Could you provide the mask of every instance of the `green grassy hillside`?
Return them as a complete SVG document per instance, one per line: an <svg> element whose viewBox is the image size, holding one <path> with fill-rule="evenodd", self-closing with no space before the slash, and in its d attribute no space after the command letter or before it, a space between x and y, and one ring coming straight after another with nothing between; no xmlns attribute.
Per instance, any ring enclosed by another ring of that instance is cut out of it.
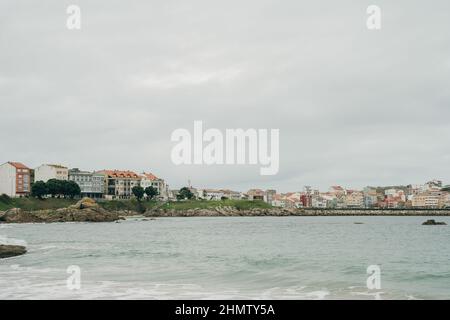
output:
<svg viewBox="0 0 450 320"><path fill-rule="evenodd" d="M185 210L198 208L203 209L210 209L221 206L227 206L242 210L257 208L269 208L270 205L261 201L235 200L208 201L202 200L178 201L162 204L155 201L141 201L140 203L135 199L129 200L115 200L107 201L103 200L98 202L100 206L107 210L115 211L122 210L128 210L140 212L159 206L165 209ZM78 199L68 199L50 198L41 200L34 198L11 198L0 196L0 211L4 211L13 208L20 208L24 210L32 210L53 209L64 208L76 203Z"/></svg>

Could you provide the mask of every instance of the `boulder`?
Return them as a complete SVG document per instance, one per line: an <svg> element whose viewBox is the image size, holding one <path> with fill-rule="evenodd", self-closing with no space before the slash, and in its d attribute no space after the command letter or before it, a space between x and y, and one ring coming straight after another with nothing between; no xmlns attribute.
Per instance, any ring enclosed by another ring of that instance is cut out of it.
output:
<svg viewBox="0 0 450 320"><path fill-rule="evenodd" d="M25 254L27 250L26 249L24 246L14 245L1 245L0 243L0 258L7 258Z"/></svg>
<svg viewBox="0 0 450 320"><path fill-rule="evenodd" d="M444 222L437 222L433 219L429 219L431 220L427 220L427 221L422 223L422 225L446 225L446 223Z"/></svg>
<svg viewBox="0 0 450 320"><path fill-rule="evenodd" d="M93 208L98 208L99 206L96 202L96 201L90 198L86 197L85 197L80 200L74 205L73 205L68 208L76 209L80 209L80 210L84 209Z"/></svg>

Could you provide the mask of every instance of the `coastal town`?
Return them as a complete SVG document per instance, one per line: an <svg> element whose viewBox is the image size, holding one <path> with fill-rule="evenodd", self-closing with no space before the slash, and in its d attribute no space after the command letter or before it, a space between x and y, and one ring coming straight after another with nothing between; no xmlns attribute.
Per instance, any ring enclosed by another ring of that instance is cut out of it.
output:
<svg viewBox="0 0 450 320"><path fill-rule="evenodd" d="M57 164L43 164L33 169L20 162L10 162L0 165L0 195L5 195L12 198L23 197L34 197L33 186L40 184L47 184L52 181L66 181L75 184L79 187L73 196L79 198L86 197L99 200L122 200L148 197L149 193L144 191L149 189L154 190L154 199L161 201L182 201L188 199L192 199L208 201L239 200L262 201L274 207L291 209L310 208L343 209L350 208L365 209L445 209L450 208L450 187L439 180L431 180L422 184L414 184L394 186L376 187L368 186L361 190L348 189L338 185L329 187L326 191L318 190L309 186L303 186L301 191L278 193L274 190L251 189L245 192L225 189L214 189L193 187L189 184L180 190L170 189L165 180L149 172L136 173L130 170L110 170L86 171ZM141 189L141 196L135 191Z"/></svg>

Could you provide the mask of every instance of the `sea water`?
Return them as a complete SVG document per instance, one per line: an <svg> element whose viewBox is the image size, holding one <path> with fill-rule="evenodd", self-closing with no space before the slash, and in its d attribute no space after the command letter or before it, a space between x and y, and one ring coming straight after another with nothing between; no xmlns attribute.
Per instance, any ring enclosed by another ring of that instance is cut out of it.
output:
<svg viewBox="0 0 450 320"><path fill-rule="evenodd" d="M157 218L153 220L134 218L114 223L0 224L0 237L5 241L26 243L28 251L26 255L0 260L0 299L263 299L450 299L450 226L424 226L420 223L432 217L189 217L185 218ZM380 270L380 288L367 288L368 267L376 265ZM67 284L73 266L79 267L80 290L74 289ZM433 217L438 221L444 221L450 225L450 217Z"/></svg>

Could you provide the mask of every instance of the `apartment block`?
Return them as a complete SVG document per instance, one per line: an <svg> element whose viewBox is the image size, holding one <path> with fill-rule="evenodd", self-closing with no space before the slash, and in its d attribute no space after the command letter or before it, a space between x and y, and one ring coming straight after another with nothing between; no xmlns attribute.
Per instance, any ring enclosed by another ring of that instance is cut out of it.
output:
<svg viewBox="0 0 450 320"><path fill-rule="evenodd" d="M98 198L102 198L105 190L105 182L104 175L100 173L95 173L87 171L82 171L77 168L72 168L74 169L70 169L68 173L69 181L73 181L78 184L81 190L81 196L83 197Z"/></svg>
<svg viewBox="0 0 450 320"><path fill-rule="evenodd" d="M140 176L134 172L130 171L112 170L103 170L95 173L103 176L104 182L104 192L105 198L110 199L128 199L133 196L132 189L136 186L140 186Z"/></svg>
<svg viewBox="0 0 450 320"><path fill-rule="evenodd" d="M30 194L31 190L31 169L19 162L8 162L0 165L0 194L5 194L11 197L21 197Z"/></svg>
<svg viewBox="0 0 450 320"><path fill-rule="evenodd" d="M69 171L67 167L61 165L51 164L43 164L35 169L34 172L34 181L41 181L46 182L51 179L64 180L68 180Z"/></svg>
<svg viewBox="0 0 450 320"><path fill-rule="evenodd" d="M158 192L158 198L166 200L167 198L168 200L168 187L163 179L159 178L153 174L151 173L145 173L145 172L140 175L140 186L145 189L146 188L151 186L155 188Z"/></svg>

